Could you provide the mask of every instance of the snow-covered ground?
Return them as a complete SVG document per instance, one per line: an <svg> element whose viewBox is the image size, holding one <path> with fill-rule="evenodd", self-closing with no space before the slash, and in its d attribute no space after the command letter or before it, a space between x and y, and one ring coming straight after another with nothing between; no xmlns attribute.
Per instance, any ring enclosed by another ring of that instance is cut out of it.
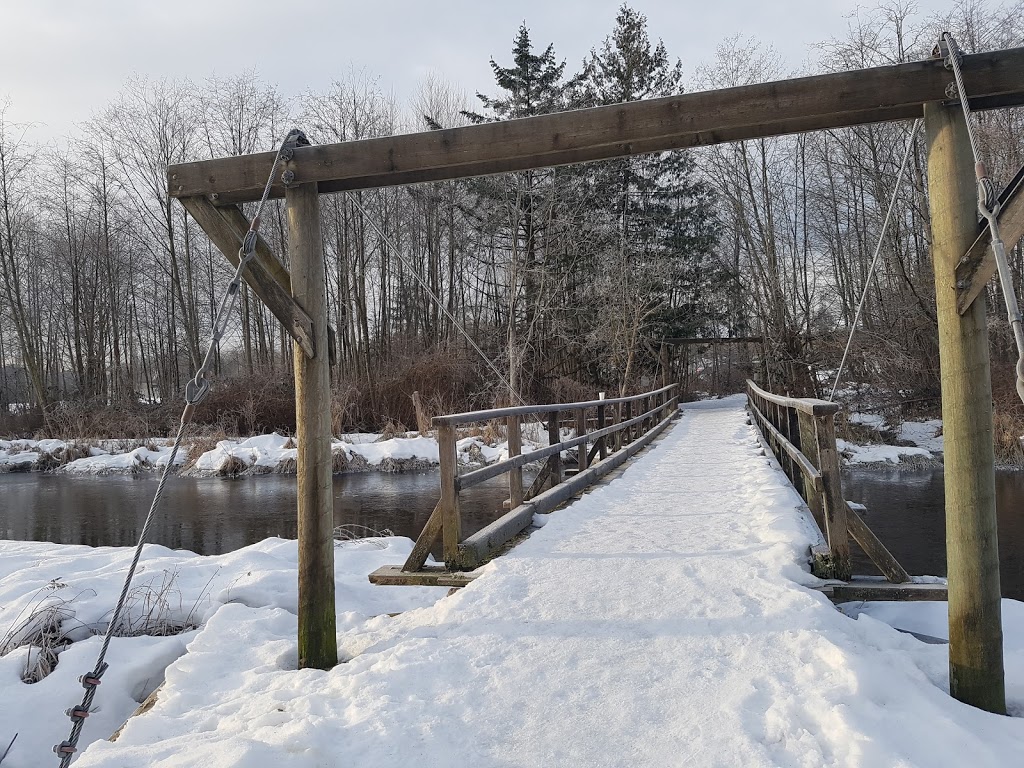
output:
<svg viewBox="0 0 1024 768"><path fill-rule="evenodd" d="M479 579L449 598L440 590L369 587L364 575L385 560L400 562L409 545L350 544L339 556L339 644L347 661L330 671L295 671L294 544L273 540L219 558L200 558L151 548L143 576L180 568L184 610L202 591L201 628L177 639L119 639L97 701L100 711L86 722L87 739L101 739L166 668L166 681L152 710L131 720L117 742L94 741L75 764L84 768L208 766L212 768L305 768L343 766L864 766L1002 766L1018 764L1024 745L1024 622L1020 603L1004 601L1008 698L1014 718L974 710L947 696L947 647L922 642L884 623L939 635L935 606L864 606L840 614L813 586L805 555L814 534L797 494L762 451L738 398L690 405L663 441L615 480L540 521L544 526L513 551L484 567ZM96 621L112 600L116 571L129 556L125 551L8 542L0 546L0 628L55 577L64 585L56 594L85 592L82 621ZM81 696L74 677L90 667L96 638L71 645L53 675L30 687L17 681L17 659L0 659L5 695L0 700L0 742L23 730L5 768L47 766L49 745L61 739L68 722L58 714Z"/></svg>
<svg viewBox="0 0 1024 768"><path fill-rule="evenodd" d="M940 460L943 450L942 424L940 420L904 421L896 429L892 430L883 417L874 414L854 413L849 416L849 422L871 428L879 431L895 431L896 439L906 445L859 444L837 439L837 447L846 464L896 464L907 461L935 461Z"/></svg>
<svg viewBox="0 0 1024 768"><path fill-rule="evenodd" d="M72 474L127 474L164 468L170 456L170 440L150 439L141 447L122 449L119 441L103 441L90 445L59 440L0 440L0 472L45 469ZM347 434L333 441L336 470L341 471L402 471L439 464L438 444L434 437L421 437L411 434L386 440L375 434ZM202 453L183 470L197 476L247 473L294 472L297 451L292 438L273 433L244 439L229 439L218 441L213 448ZM506 441L491 446L478 437L466 437L458 442L459 459L462 464L490 463L508 456ZM175 465L184 465L191 450L187 442L175 458ZM541 445L524 435L523 452L534 450ZM80 458L71 458L78 453L86 453Z"/></svg>

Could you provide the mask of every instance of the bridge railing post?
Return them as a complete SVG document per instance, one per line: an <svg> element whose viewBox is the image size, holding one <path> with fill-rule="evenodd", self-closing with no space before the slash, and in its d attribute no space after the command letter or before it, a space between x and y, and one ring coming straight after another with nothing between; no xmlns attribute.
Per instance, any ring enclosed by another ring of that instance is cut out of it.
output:
<svg viewBox="0 0 1024 768"><path fill-rule="evenodd" d="M821 467L817 452L815 418L812 414L800 411L798 421L798 434L802 451L814 467L820 471ZM812 479L804 476L803 481L797 486L806 502L821 531L826 529L823 515L823 502L821 493L816 488Z"/></svg>
<svg viewBox="0 0 1024 768"><path fill-rule="evenodd" d="M822 497L826 534L833 561L835 578L849 580L852 574L852 568L850 558L846 505L843 496L833 414L814 416L815 426L815 451L823 486Z"/></svg>
<svg viewBox="0 0 1024 768"><path fill-rule="evenodd" d="M522 467L513 467L508 474L509 496L509 509L514 509L521 505L524 499L523 476ZM521 418L517 415L509 415L506 420L507 441L509 458L519 456L521 452Z"/></svg>
<svg viewBox="0 0 1024 768"><path fill-rule="evenodd" d="M576 411L575 419L576 427L576 437L584 437L587 433L586 409L581 408ZM588 468L588 443L585 441L578 446L578 459L577 470L581 472Z"/></svg>
<svg viewBox="0 0 1024 768"><path fill-rule="evenodd" d="M602 430L605 426L606 406L600 403L597 407L597 429ZM606 459L607 455L607 436L601 436L598 441L599 449L599 457L602 461Z"/></svg>
<svg viewBox="0 0 1024 768"><path fill-rule="evenodd" d="M559 421L560 415L560 411L552 411L549 416L547 425L549 438L549 445L555 445L561 442L560 437ZM551 481L552 485L557 485L561 483L563 479L563 470L561 457L559 453L555 453L549 459L549 465L551 469Z"/></svg>
<svg viewBox="0 0 1024 768"><path fill-rule="evenodd" d="M623 436L623 441L626 445L633 441L633 424L625 428ZM628 401L624 403L624 414L623 421L629 421L632 417L632 401Z"/></svg>
<svg viewBox="0 0 1024 768"><path fill-rule="evenodd" d="M437 436L439 449L441 490L440 508L442 527L442 541L443 557L449 569L456 569L459 564L459 545L461 541L461 519L459 493L457 482L457 473L458 469L456 439L456 427L445 424L438 427Z"/></svg>

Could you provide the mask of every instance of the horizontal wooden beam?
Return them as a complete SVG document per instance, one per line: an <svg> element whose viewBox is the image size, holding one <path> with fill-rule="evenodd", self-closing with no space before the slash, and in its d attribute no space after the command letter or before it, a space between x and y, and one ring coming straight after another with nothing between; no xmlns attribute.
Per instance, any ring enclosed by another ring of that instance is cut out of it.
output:
<svg viewBox="0 0 1024 768"><path fill-rule="evenodd" d="M985 223L978 237L956 267L957 310L962 315L967 311L995 273L997 268L991 246L991 234ZM1024 165L998 196L1001 209L998 217L1000 234L1007 251L1011 250L1024 235Z"/></svg>
<svg viewBox="0 0 1024 768"><path fill-rule="evenodd" d="M255 256L242 273L246 282L279 320L307 357L313 358L316 353L313 334L312 321L308 315L291 296L291 283L289 274L263 239L258 237ZM204 197L181 198L182 204L202 228L213 243L236 269L239 261L238 254L245 234L249 228L249 222L236 206L216 207Z"/></svg>
<svg viewBox="0 0 1024 768"><path fill-rule="evenodd" d="M412 572L405 571L399 566L382 566L367 576L370 582L377 585L426 586L435 586L460 588L466 586L477 578L477 574L461 572L451 572L439 567L424 567L420 570Z"/></svg>
<svg viewBox="0 0 1024 768"><path fill-rule="evenodd" d="M815 588L836 603L860 601L947 601L947 585L942 583L908 583L896 584L886 581L873 579L869 577L853 577L849 582L828 584Z"/></svg>
<svg viewBox="0 0 1024 768"><path fill-rule="evenodd" d="M669 337L662 339L662 343L673 345L708 345L742 343L763 343L764 338L760 336L744 336L740 337Z"/></svg>
<svg viewBox="0 0 1024 768"><path fill-rule="evenodd" d="M717 90L428 132L325 145L297 148L286 168L294 173L294 183L316 182L321 193L477 176L816 130L919 117L925 102L945 100L951 74L938 59ZM175 197L205 195L219 205L259 199L274 161L272 152L170 166L168 170L168 192ZM962 65L967 90L975 107L996 103L1001 106L1024 102L1024 47L965 56ZM270 195L281 198L285 187L276 179Z"/></svg>

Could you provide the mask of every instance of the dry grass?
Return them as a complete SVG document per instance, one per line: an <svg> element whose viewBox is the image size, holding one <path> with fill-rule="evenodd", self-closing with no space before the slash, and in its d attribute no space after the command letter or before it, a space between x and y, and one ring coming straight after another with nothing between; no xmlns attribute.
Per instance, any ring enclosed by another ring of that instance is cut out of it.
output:
<svg viewBox="0 0 1024 768"><path fill-rule="evenodd" d="M23 682L31 684L42 680L56 668L59 655L71 642L68 636L68 625L76 614L72 606L79 595L69 598L56 595L57 591L65 589L68 585L54 579L45 587L37 591L28 604L15 618L10 627L0 639L0 658L20 648L28 648L21 676Z"/></svg>

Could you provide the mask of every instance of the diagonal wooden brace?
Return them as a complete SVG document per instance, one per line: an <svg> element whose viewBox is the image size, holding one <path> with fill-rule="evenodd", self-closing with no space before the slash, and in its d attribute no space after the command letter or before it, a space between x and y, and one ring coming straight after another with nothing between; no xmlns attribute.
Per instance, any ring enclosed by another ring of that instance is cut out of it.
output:
<svg viewBox="0 0 1024 768"><path fill-rule="evenodd" d="M306 312L291 296L291 283L289 274L262 238L257 238L256 254L243 273L246 282L283 325L308 358L313 359L316 354L312 321ZM197 196L179 199L185 208L203 229L214 244L235 267L238 263L238 252L250 224L237 206L216 207L205 198Z"/></svg>
<svg viewBox="0 0 1024 768"><path fill-rule="evenodd" d="M967 311L997 270L996 262L991 247L991 232L986 224L967 253L956 266L957 311L961 316ZM1000 234L1007 252L1011 250L1024 235L1024 167L1022 167L999 196L1000 210L998 217Z"/></svg>

